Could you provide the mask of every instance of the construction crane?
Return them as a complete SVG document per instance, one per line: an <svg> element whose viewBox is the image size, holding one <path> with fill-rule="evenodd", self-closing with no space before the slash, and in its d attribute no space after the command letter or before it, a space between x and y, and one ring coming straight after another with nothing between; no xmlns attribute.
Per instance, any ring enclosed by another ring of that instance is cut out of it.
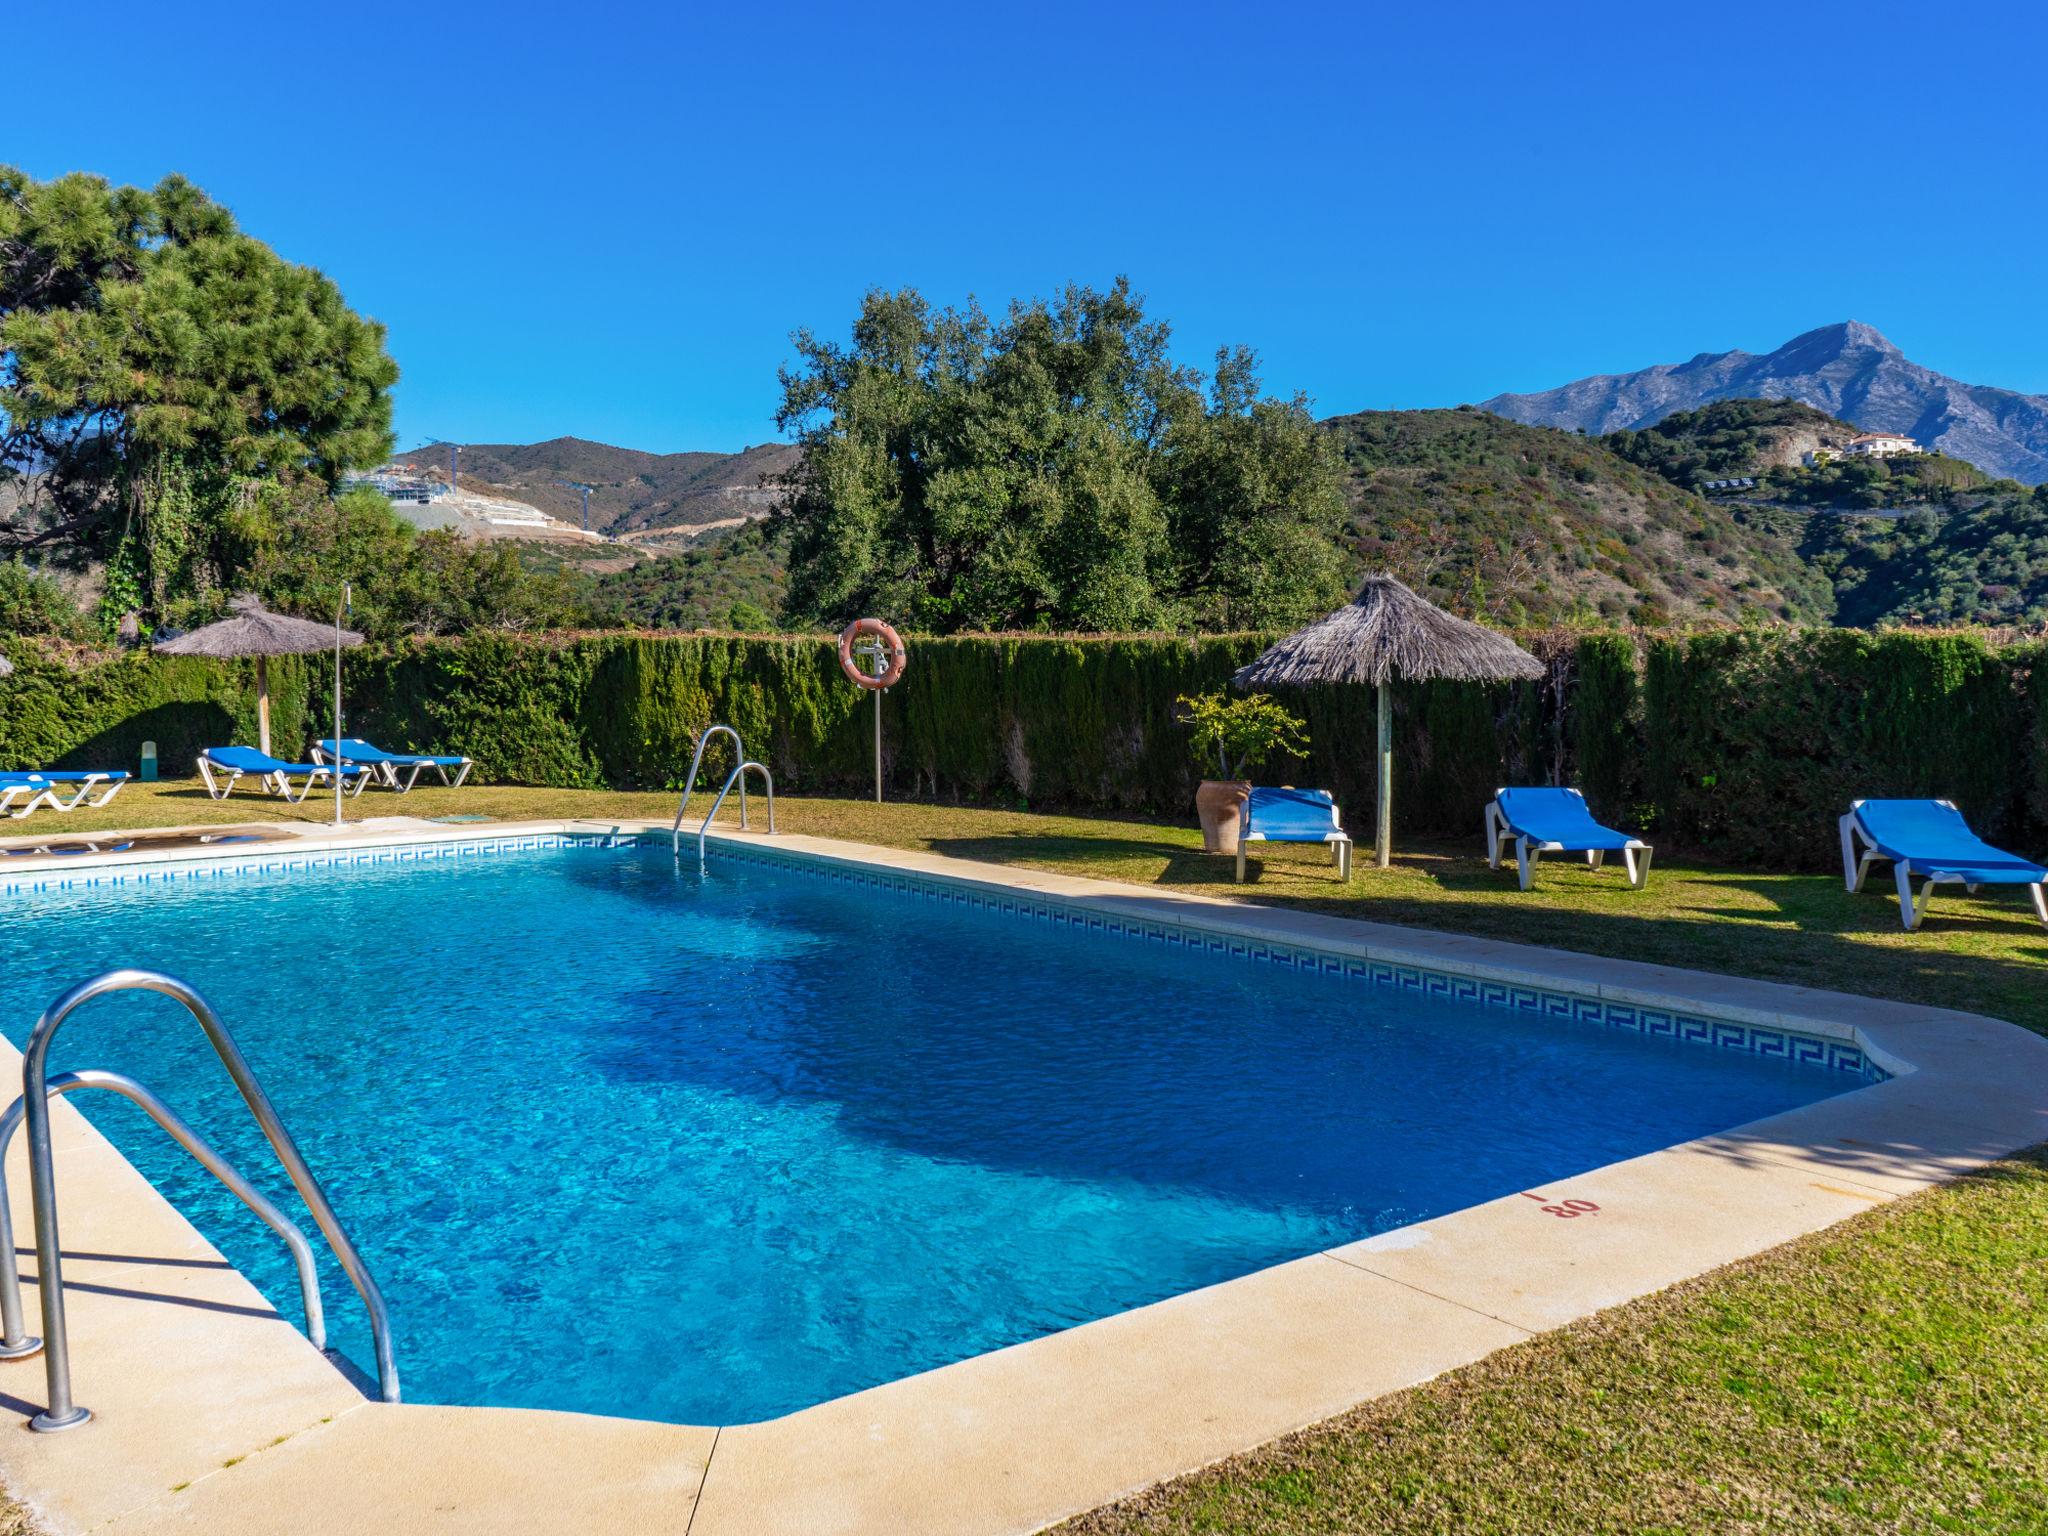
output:
<svg viewBox="0 0 2048 1536"><path fill-rule="evenodd" d="M555 480L556 485L579 490L582 500L582 529L587 533L590 527L588 514L589 496L594 487L580 482Z"/></svg>
<svg viewBox="0 0 2048 1536"><path fill-rule="evenodd" d="M451 492L459 488L459 460L460 446L453 443L448 443L450 474L450 486Z"/></svg>

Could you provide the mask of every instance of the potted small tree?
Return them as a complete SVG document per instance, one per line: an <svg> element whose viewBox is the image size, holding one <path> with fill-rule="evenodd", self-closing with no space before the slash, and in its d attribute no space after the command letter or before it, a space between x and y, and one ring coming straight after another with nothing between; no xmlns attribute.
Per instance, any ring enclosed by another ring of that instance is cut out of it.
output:
<svg viewBox="0 0 2048 1536"><path fill-rule="evenodd" d="M1309 745L1303 720L1293 717L1269 696L1262 693L1234 699L1222 692L1197 696L1181 696L1178 702L1186 708L1182 719L1192 727L1191 744L1197 760L1205 769L1214 764L1221 777L1204 780L1197 789L1196 804L1204 839L1204 852L1236 854L1243 808L1252 787L1243 773L1276 751L1304 756Z"/></svg>

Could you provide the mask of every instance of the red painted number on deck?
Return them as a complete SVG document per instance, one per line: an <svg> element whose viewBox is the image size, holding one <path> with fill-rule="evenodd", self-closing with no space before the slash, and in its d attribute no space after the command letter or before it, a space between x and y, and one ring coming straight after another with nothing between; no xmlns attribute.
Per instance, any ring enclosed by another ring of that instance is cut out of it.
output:
<svg viewBox="0 0 2048 1536"><path fill-rule="evenodd" d="M1542 1207L1545 1212L1559 1218L1574 1218L1581 1215L1597 1213L1600 1208L1596 1203L1581 1199L1569 1199L1556 1204L1549 1204Z"/></svg>

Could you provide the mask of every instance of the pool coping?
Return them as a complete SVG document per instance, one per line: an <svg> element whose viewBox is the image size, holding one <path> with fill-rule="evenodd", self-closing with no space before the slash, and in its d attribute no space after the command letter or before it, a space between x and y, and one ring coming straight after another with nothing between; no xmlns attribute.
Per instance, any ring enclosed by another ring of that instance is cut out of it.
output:
<svg viewBox="0 0 2048 1536"><path fill-rule="evenodd" d="M68 1103L56 1106L63 1219L66 1259L78 1394L101 1418L84 1432L0 1441L0 1474L50 1531L598 1530L1026 1532L1481 1358L1501 1346L1769 1248L2048 1138L2048 1042L2013 1025L1966 1013L805 836L714 831L723 852L781 850L843 870L913 879L1147 925L1709 1016L1855 1045L1891 1078L1784 1113L755 1424L695 1428L536 1410L389 1406L365 1401ZM386 818L342 830L305 829L293 846L19 860L0 883L176 877L250 866L568 836L642 836L667 822L608 819L446 826ZM0 1398L17 1410L40 1402L42 1366L32 1361L0 1365ZM8 1161L17 1212L27 1212L18 1154Z"/></svg>

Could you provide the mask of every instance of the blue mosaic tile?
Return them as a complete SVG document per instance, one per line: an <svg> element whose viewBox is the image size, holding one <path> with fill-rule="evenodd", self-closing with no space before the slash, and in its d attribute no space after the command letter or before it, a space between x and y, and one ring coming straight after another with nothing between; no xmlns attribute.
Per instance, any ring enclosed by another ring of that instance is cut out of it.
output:
<svg viewBox="0 0 2048 1536"><path fill-rule="evenodd" d="M1122 921L1051 898L991 900L965 887L967 906L1067 924L1090 933L1141 938L1214 954L1305 969L1346 982L1386 987L1565 1020L1626 1030L1646 1037L1669 1039L1823 1067L1876 1083L1889 1076L1852 1043L1589 997L1358 957L1258 942L1197 929ZM885 884L807 856L772 850L718 845L718 856L795 868L833 878ZM887 881L884 888L912 890L923 896L950 883L934 876Z"/></svg>
<svg viewBox="0 0 2048 1536"><path fill-rule="evenodd" d="M1177 924L1122 919L1054 898L992 893L958 881L857 868L782 851L713 844L717 856L783 866L863 889L995 915L1311 971L1346 983L1365 984L1606 1027L1817 1066L1876 1082L1888 1077L1855 1043L1706 1018L1309 948L1260 942ZM663 833L552 833L363 849L299 849L254 859L60 873L40 870L0 879L0 894L224 878L253 873L273 874L342 864L356 866L572 847L614 848L669 841Z"/></svg>

